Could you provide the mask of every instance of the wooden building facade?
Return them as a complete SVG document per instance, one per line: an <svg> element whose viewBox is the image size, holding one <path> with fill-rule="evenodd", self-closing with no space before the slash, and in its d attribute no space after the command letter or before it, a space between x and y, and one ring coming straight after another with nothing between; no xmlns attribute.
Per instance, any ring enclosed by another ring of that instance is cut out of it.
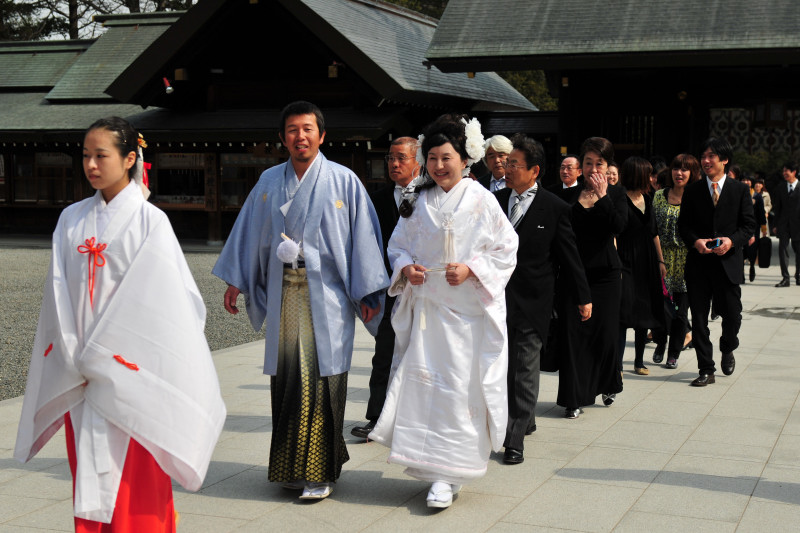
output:
<svg viewBox="0 0 800 533"><path fill-rule="evenodd" d="M83 176L81 148L85 128L100 116L122 115L143 133L148 143L144 159L151 164L151 201L167 212L179 237L221 241L227 234L244 199L263 170L288 158L278 136L280 110L292 100L310 100L322 108L326 121L325 156L353 169L369 189L386 182L384 156L392 139L404 135L416 136L425 124L443 112L467 112L485 121L535 114L537 108L495 74L446 74L422 63L437 21L384 2L369 0L203 0L186 12L106 16L101 19L108 30L96 40L0 44L0 227L6 233L46 233L52 230L62 207L93 194Z"/></svg>

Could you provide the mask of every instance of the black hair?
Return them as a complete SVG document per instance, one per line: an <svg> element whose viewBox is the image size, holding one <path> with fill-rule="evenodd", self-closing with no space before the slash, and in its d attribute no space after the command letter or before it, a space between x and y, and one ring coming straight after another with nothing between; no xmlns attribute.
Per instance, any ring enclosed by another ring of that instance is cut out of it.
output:
<svg viewBox="0 0 800 533"><path fill-rule="evenodd" d="M281 136L284 135L286 122L289 117L299 115L311 114L315 115L316 120L319 132L321 134L325 132L325 121L322 113L319 107L312 103L305 101L295 101L283 108L280 119L279 130Z"/></svg>
<svg viewBox="0 0 800 533"><path fill-rule="evenodd" d="M422 150L425 161L427 160L428 152L433 148L442 145L446 143L450 143L465 163L469 158L466 149L466 137L465 128L466 124L462 122L462 119L469 120L468 115L452 113L454 114L445 114L440 116L423 130L424 138L422 145Z"/></svg>
<svg viewBox="0 0 800 533"><path fill-rule="evenodd" d="M652 168L651 175L660 173L663 169L667 167L666 161L662 156L658 155L652 155L648 160Z"/></svg>
<svg viewBox="0 0 800 533"><path fill-rule="evenodd" d="M104 118L98 119L87 128L85 135L91 131L97 129L103 129L108 131L113 134L115 141L114 143L121 157L126 158L130 152L134 152L139 158L138 147L139 132L126 120L117 116L110 116ZM136 164L128 170L128 177L132 180L132 169L136 169Z"/></svg>
<svg viewBox="0 0 800 533"><path fill-rule="evenodd" d="M785 162L783 166L785 168L791 172L796 172L798 169L798 164L796 160L792 159L790 159Z"/></svg>
<svg viewBox="0 0 800 533"><path fill-rule="evenodd" d="M121 156L125 157L132 151L138 154L138 140L139 134L128 121L116 116L111 116L97 120L88 127L85 133L86 134L95 129L104 129L114 134L116 138L115 144Z"/></svg>
<svg viewBox="0 0 800 533"><path fill-rule="evenodd" d="M584 156L589 152L596 152L607 162L614 160L614 151L613 144L607 139L600 137L590 137L584 141L581 147L579 161L582 167Z"/></svg>
<svg viewBox="0 0 800 533"><path fill-rule="evenodd" d="M716 154L720 160L728 160L724 168L726 173L733 162L733 149L729 142L725 138L710 137L704 141L700 148L700 159L702 159L702 155L705 151L710 149L712 153Z"/></svg>
<svg viewBox="0 0 800 533"><path fill-rule="evenodd" d="M620 172L620 182L628 191L646 192L650 185L650 176L652 172L652 166L649 161L641 157L636 156L632 156L627 158L619 168Z"/></svg>
<svg viewBox="0 0 800 533"><path fill-rule="evenodd" d="M466 141L465 124L462 119L469 120L468 115L451 113L442 115L423 129L424 137L421 148L425 162L430 149L450 143L464 162L468 161L469 157L466 151ZM414 203L404 199L397 210L402 217L407 218L413 213ZM423 182L415 187L415 193L433 187L437 184L428 176ZM421 167L421 175L427 174L426 165Z"/></svg>
<svg viewBox="0 0 800 533"><path fill-rule="evenodd" d="M545 161L545 154L542 145L534 139L529 137L522 133L516 133L511 139L512 144L514 149L524 153L528 171L535 166L540 166L539 179L544 175Z"/></svg>
<svg viewBox="0 0 800 533"><path fill-rule="evenodd" d="M733 173L736 179L740 181L745 177L740 167L736 164L731 164L727 170L727 174Z"/></svg>
<svg viewBox="0 0 800 533"><path fill-rule="evenodd" d="M690 174L687 185L699 180L701 176L701 171L699 162L693 155L685 153L674 156L669 169L673 170L677 169L688 170ZM671 172L664 184L668 187L674 187L674 182Z"/></svg>

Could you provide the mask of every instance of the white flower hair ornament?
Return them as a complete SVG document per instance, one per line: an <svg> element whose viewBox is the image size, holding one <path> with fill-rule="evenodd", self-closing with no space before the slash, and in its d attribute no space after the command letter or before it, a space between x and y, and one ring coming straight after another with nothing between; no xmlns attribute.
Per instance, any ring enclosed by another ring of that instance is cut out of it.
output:
<svg viewBox="0 0 800 533"><path fill-rule="evenodd" d="M475 163L483 158L485 153L484 146L484 138L481 129L480 122L474 117L468 121L462 117L461 121L465 126L466 145L465 148L468 156L467 165L464 171L464 176L468 175L470 167Z"/></svg>
<svg viewBox="0 0 800 533"><path fill-rule="evenodd" d="M416 160L420 166L421 172L425 167L426 162L423 154L422 149L422 145L425 137L423 134L419 134L417 141L417 147L415 157L416 155Z"/></svg>
<svg viewBox="0 0 800 533"><path fill-rule="evenodd" d="M281 232L281 236L284 240L277 246L276 253L278 259L287 264L292 264L293 268L296 269L298 264L298 259L303 256L303 254L300 243L295 242L289 237Z"/></svg>

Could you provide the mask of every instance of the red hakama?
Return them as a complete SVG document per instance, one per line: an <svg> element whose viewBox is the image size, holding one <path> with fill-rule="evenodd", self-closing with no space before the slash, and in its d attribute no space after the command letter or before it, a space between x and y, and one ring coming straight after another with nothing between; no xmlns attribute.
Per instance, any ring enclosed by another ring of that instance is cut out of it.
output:
<svg viewBox="0 0 800 533"><path fill-rule="evenodd" d="M138 533L142 532L155 533L175 533L176 529L171 479L161 468L151 454L134 439L130 439L112 519L110 524L75 517L75 532L80 533ZM69 413L65 413L66 443L70 468L73 479L73 495L74 495L77 464L74 433Z"/></svg>

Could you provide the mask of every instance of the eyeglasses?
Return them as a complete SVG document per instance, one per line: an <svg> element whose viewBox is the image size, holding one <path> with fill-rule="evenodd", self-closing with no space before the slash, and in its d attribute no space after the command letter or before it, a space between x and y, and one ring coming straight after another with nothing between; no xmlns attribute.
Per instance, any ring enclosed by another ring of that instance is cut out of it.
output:
<svg viewBox="0 0 800 533"><path fill-rule="evenodd" d="M560 172L561 171L568 170L577 170L578 168L578 166L563 165L559 167Z"/></svg>
<svg viewBox="0 0 800 533"><path fill-rule="evenodd" d="M406 157L408 156L402 156L386 155L384 158L386 162L390 164L396 161L397 162L401 164L405 163L405 162L416 158Z"/></svg>
<svg viewBox="0 0 800 533"><path fill-rule="evenodd" d="M503 161L502 164L503 167L508 170L515 171L520 169L524 169L526 168L524 164L514 163L508 163L507 161Z"/></svg>

